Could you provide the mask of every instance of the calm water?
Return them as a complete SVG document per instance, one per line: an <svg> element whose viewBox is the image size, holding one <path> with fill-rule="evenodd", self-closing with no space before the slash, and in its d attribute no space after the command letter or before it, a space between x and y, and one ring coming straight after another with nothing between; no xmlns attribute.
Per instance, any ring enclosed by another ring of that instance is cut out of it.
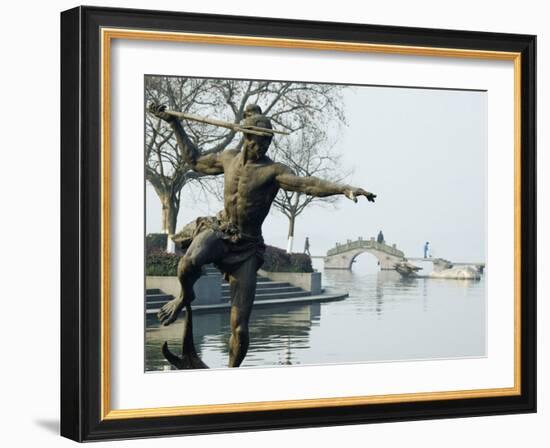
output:
<svg viewBox="0 0 550 448"><path fill-rule="evenodd" d="M323 287L348 291L350 297L342 301L309 305L258 307L253 310L250 327L251 343L242 367L260 366L341 363L486 356L486 329L485 280L476 281L429 279L404 280L394 271L360 273L329 270L323 272ZM228 359L229 311L195 315L193 321L196 348L204 362L212 368L225 368ZM181 341L182 319L168 327L159 327L156 317L149 315L147 319L146 344L146 371L163 370L170 368L160 352L161 344L166 340L174 353L179 353Z"/></svg>

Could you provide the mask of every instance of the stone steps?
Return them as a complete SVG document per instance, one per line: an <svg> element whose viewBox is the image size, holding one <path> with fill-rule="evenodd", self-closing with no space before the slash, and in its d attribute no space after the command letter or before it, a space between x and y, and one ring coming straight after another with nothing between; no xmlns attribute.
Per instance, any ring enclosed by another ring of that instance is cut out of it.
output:
<svg viewBox="0 0 550 448"><path fill-rule="evenodd" d="M266 281L268 282L257 282L256 290L257 292L263 290L267 289L284 288L295 288L294 286L289 283L285 282L272 282ZM222 285L222 292L228 292L230 291L230 287L229 283L225 282Z"/></svg>
<svg viewBox="0 0 550 448"><path fill-rule="evenodd" d="M255 301L271 300L288 300L301 298L311 296L310 292L294 286L287 282L276 282L264 277L258 276L256 290ZM164 293L158 289L146 289L146 310L160 309L159 308L174 297ZM224 281L222 284L222 303L228 303L230 300L230 284ZM219 272L213 268L208 267L207 271L216 271L219 275ZM193 302L198 304L200 298Z"/></svg>
<svg viewBox="0 0 550 448"><path fill-rule="evenodd" d="M289 287L285 288L272 288L256 289L256 300L262 300L265 296L269 296L269 298L283 298L289 296L296 295L297 297L301 297L303 292L308 293L308 292L296 287ZM226 291L222 292L222 296L225 300L230 298L230 291ZM278 297L274 297L275 294Z"/></svg>
<svg viewBox="0 0 550 448"><path fill-rule="evenodd" d="M146 310L157 309L161 308L164 304L173 299L172 295L161 293L156 293L150 294L152 293L147 292L146 297ZM161 291L157 289L158 290L146 290L149 291Z"/></svg>
<svg viewBox="0 0 550 448"><path fill-rule="evenodd" d="M257 293L255 297L255 301L269 300L278 299L289 299L293 298L306 297L311 295L310 291L306 291L296 287L296 291L289 292L283 293L273 292Z"/></svg>
<svg viewBox="0 0 550 448"><path fill-rule="evenodd" d="M149 295L159 294L163 294L163 293L160 289L156 288L152 288L154 289L146 289L146 294Z"/></svg>
<svg viewBox="0 0 550 448"><path fill-rule="evenodd" d="M284 299L262 300L255 302L254 307L264 307L286 305L294 304L295 305L330 302L343 300L349 296L346 292L338 291L331 291L316 295L310 295L303 297ZM224 311L228 311L231 307L230 302L223 302L218 304L194 305L192 310L196 313L203 313ZM150 308L152 309L147 309L146 314L157 314L160 308Z"/></svg>

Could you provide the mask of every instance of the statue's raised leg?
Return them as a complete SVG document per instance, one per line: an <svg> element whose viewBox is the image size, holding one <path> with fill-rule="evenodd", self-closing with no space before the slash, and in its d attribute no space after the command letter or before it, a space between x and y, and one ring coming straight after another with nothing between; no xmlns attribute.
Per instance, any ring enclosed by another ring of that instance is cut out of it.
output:
<svg viewBox="0 0 550 448"><path fill-rule="evenodd" d="M178 264L177 275L181 286L180 295L167 303L162 307L158 314L158 318L162 325L167 326L175 321L183 308L194 300L194 292L193 288L196 281L200 278L202 271L202 266L216 261L223 257L225 250L223 242L214 231L207 229L195 237L185 253L181 258Z"/></svg>
<svg viewBox="0 0 550 448"><path fill-rule="evenodd" d="M162 348L163 356L175 367L179 369L188 369L209 368L198 356L194 344L193 336L191 303L194 298L193 286L200 276L203 265L219 260L224 254L225 246L213 230L205 230L195 237L186 252L182 257L178 265L178 276L181 286L181 292L179 296L163 306L157 316L163 325L168 325L175 321L184 306L186 311L185 316L182 343L182 358L171 353L166 341Z"/></svg>

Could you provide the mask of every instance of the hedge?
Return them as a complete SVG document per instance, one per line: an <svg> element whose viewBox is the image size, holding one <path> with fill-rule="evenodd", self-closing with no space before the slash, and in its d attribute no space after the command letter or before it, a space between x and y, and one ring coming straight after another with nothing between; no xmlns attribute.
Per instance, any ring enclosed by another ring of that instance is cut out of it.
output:
<svg viewBox="0 0 550 448"><path fill-rule="evenodd" d="M264 263L262 267L263 270L274 272L296 272L311 273L313 270L310 255L294 253L290 255L282 249L272 246L266 246L266 250L264 256ZM180 257L179 255L167 253L163 250L148 246L146 257L146 275L153 276L173 276L177 275L177 267Z"/></svg>
<svg viewBox="0 0 550 448"><path fill-rule="evenodd" d="M313 272L311 258L309 255L301 253L296 253L288 254L285 250L272 246L266 246L266 251L264 257L264 263L262 267L263 270L273 272L296 272L309 273Z"/></svg>
<svg viewBox="0 0 550 448"><path fill-rule="evenodd" d="M179 255L173 254L158 250L149 250L146 255L146 275L151 276L177 276L177 267L180 257Z"/></svg>

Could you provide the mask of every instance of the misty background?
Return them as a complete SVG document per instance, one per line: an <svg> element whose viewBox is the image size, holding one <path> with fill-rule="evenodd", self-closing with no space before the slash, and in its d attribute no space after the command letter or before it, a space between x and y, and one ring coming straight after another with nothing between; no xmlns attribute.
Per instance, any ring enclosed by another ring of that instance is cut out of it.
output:
<svg viewBox="0 0 550 448"><path fill-rule="evenodd" d="M348 239L376 237L379 230L383 231L387 243L394 244L409 257L421 257L425 241L430 241L431 255L451 260L484 262L486 257L487 92L390 87L350 86L343 90L343 102L347 125L340 129L334 141L333 151L341 156L341 170L352 173L344 181L351 185L361 187L378 195L374 205L361 198L357 204L343 197L333 204L312 203L296 220L293 252L303 252L305 237L309 236L312 255L323 255L338 242L344 243ZM213 195L187 184L182 190L177 229L199 216L211 215L222 209L224 204ZM273 207L262 228L266 244L287 248L288 219ZM152 186L146 182L146 233L161 233L161 204Z"/></svg>

